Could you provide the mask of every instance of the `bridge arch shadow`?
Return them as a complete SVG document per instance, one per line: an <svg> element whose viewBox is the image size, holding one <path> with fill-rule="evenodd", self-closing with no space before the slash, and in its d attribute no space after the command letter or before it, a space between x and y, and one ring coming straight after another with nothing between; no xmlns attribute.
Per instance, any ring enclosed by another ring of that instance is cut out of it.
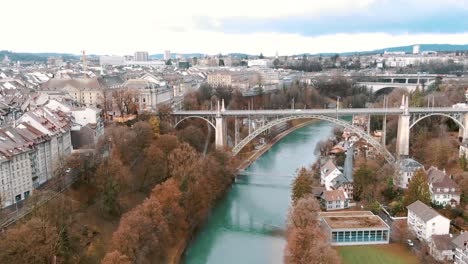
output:
<svg viewBox="0 0 468 264"><path fill-rule="evenodd" d="M386 87L379 89L376 91L374 93L375 96L380 96L387 95L391 93L395 90L399 89L403 89L404 88L392 87L388 86L390 87Z"/></svg>
<svg viewBox="0 0 468 264"><path fill-rule="evenodd" d="M283 123L289 121L299 119L316 119L331 122L335 124L350 130L365 140L371 145L379 151L389 163L393 163L395 159L389 151L370 135L366 132L359 128L351 125L351 124L343 120L328 116L322 115L295 115L293 116L289 116L274 120L257 129L250 134L239 142L232 150L233 154L236 155L249 143L258 136L267 130L275 126Z"/></svg>

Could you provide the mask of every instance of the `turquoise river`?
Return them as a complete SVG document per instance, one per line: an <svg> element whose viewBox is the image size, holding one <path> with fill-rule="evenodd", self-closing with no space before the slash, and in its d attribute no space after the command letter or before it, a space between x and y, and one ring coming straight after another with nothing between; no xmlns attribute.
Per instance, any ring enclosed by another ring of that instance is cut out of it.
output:
<svg viewBox="0 0 468 264"><path fill-rule="evenodd" d="M224 199L217 204L205 225L190 244L181 263L190 264L271 264L282 263L285 244L284 233L286 225L287 214L289 209L292 178L296 170L302 166L308 166L315 162L317 158L315 151L318 142L331 136L333 131L333 125L325 122L317 122L292 132L286 136L246 169L252 175L239 177Z"/></svg>

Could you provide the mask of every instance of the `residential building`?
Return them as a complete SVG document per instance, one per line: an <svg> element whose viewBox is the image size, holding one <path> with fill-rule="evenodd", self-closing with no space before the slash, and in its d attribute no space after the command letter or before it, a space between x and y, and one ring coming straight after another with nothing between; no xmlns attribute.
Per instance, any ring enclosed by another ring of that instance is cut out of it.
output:
<svg viewBox="0 0 468 264"><path fill-rule="evenodd" d="M424 166L422 165L418 162L413 159L409 158L404 158L406 159L401 159L397 161L396 168L396 175L395 184L401 188L407 188L411 179L414 175L417 170L424 170Z"/></svg>
<svg viewBox="0 0 468 264"><path fill-rule="evenodd" d="M333 190L332 186L334 186L336 182L336 180L342 173L336 166L333 162L331 158L328 161L324 163L321 167L321 185L325 186L326 190Z"/></svg>
<svg viewBox="0 0 468 264"><path fill-rule="evenodd" d="M144 51L138 51L134 53L134 61L147 61L149 60L149 56L148 52Z"/></svg>
<svg viewBox="0 0 468 264"><path fill-rule="evenodd" d="M0 189L1 207L9 206L26 198L32 194L33 190L32 170L30 154L33 150L29 143L16 133L13 128L8 128L6 129L0 129L0 171L1 185Z"/></svg>
<svg viewBox="0 0 468 264"><path fill-rule="evenodd" d="M453 252L454 247L452 241L453 238L451 234L447 234L443 235L433 235L431 241L429 245L429 250L432 257L438 261L449 261L453 260L454 254L454 250Z"/></svg>
<svg viewBox="0 0 468 264"><path fill-rule="evenodd" d="M369 211L343 211L339 212L319 212L320 225L326 230L330 237L330 242L332 246L362 245L377 244L388 244L390 237L390 227L378 216Z"/></svg>
<svg viewBox="0 0 468 264"><path fill-rule="evenodd" d="M455 207L460 203L460 199L461 191L457 184L452 180L450 176L446 174L445 170L442 171L435 167L431 166L426 172L428 179L429 188L431 193L431 199L433 204L444 206L449 205Z"/></svg>
<svg viewBox="0 0 468 264"><path fill-rule="evenodd" d="M449 234L450 224L450 220L437 212L419 200L407 206L408 212L408 216L407 220L408 226L416 235L420 239L427 241L431 240L432 235L440 235Z"/></svg>
<svg viewBox="0 0 468 264"><path fill-rule="evenodd" d="M106 88L105 84L102 79L96 78L52 78L45 83L41 85L41 90L45 93L51 93L59 91L63 91L68 93L75 101L82 105L91 106L96 106L102 104L104 96L104 91Z"/></svg>
<svg viewBox="0 0 468 264"><path fill-rule="evenodd" d="M248 89L258 83L259 78L259 74L255 72L249 71L222 71L208 74L207 79L208 84L215 86L232 86L232 87L244 90Z"/></svg>
<svg viewBox="0 0 468 264"><path fill-rule="evenodd" d="M457 264L468 264L468 232L462 232L461 234L452 241L454 248L454 263Z"/></svg>
<svg viewBox="0 0 468 264"><path fill-rule="evenodd" d="M24 123L32 127L42 133L50 137L50 160L50 166L49 175L47 175L48 179L52 176L52 172L60 166L66 156L70 154L72 150L71 137L71 123L70 116L58 111L56 112L46 107L42 107L32 111L30 111L24 114L18 121L19 124ZM42 182L38 183L42 185Z"/></svg>
<svg viewBox="0 0 468 264"><path fill-rule="evenodd" d="M0 129L0 175L1 183L0 187L1 207L9 206L26 198L32 194L33 190L46 182L54 176L54 173L58 167L63 165L63 160L71 151L70 128L70 117L43 107L26 113L19 119L15 128L11 126Z"/></svg>
<svg viewBox="0 0 468 264"><path fill-rule="evenodd" d="M343 190L339 189L340 190L336 190L324 191L321 196L322 204L322 206L327 210L325 211L340 210L349 208L349 199L347 195Z"/></svg>

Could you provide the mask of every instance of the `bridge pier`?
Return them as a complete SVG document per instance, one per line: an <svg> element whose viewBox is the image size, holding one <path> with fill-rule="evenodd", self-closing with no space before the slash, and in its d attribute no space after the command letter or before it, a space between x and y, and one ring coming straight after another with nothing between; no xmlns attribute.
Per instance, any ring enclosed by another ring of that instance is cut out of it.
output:
<svg viewBox="0 0 468 264"><path fill-rule="evenodd" d="M409 156L409 148L410 126L410 116L408 106L408 98L407 96L403 96L402 101L402 106L400 107L404 108L404 112L403 114L399 116L397 136L396 149L396 151L399 159L401 157L405 157Z"/></svg>
<svg viewBox="0 0 468 264"><path fill-rule="evenodd" d="M465 128L460 127L459 130L459 136L462 140L462 142L468 140L468 113L466 113L462 115L462 119L461 121L464 127Z"/></svg>
<svg viewBox="0 0 468 264"><path fill-rule="evenodd" d="M222 107L220 108L219 102L218 100L217 114L215 120L216 131L215 138L215 145L217 149L224 149L227 145L227 127L226 122L224 118L220 113L225 112L224 101L223 99L222 101Z"/></svg>

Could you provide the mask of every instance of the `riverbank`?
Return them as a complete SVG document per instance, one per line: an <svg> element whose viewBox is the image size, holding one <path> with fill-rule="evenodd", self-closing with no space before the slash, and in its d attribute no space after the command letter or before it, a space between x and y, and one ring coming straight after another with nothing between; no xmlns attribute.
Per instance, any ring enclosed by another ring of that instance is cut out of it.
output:
<svg viewBox="0 0 468 264"><path fill-rule="evenodd" d="M313 123L317 121L318 120L310 120L303 123L301 123L286 130L282 132L276 136L269 142L266 144L260 149L254 152L250 157L245 160L239 165L238 170L244 170L265 153L269 150L270 150L272 146L285 137L294 131L300 128L304 127Z"/></svg>

